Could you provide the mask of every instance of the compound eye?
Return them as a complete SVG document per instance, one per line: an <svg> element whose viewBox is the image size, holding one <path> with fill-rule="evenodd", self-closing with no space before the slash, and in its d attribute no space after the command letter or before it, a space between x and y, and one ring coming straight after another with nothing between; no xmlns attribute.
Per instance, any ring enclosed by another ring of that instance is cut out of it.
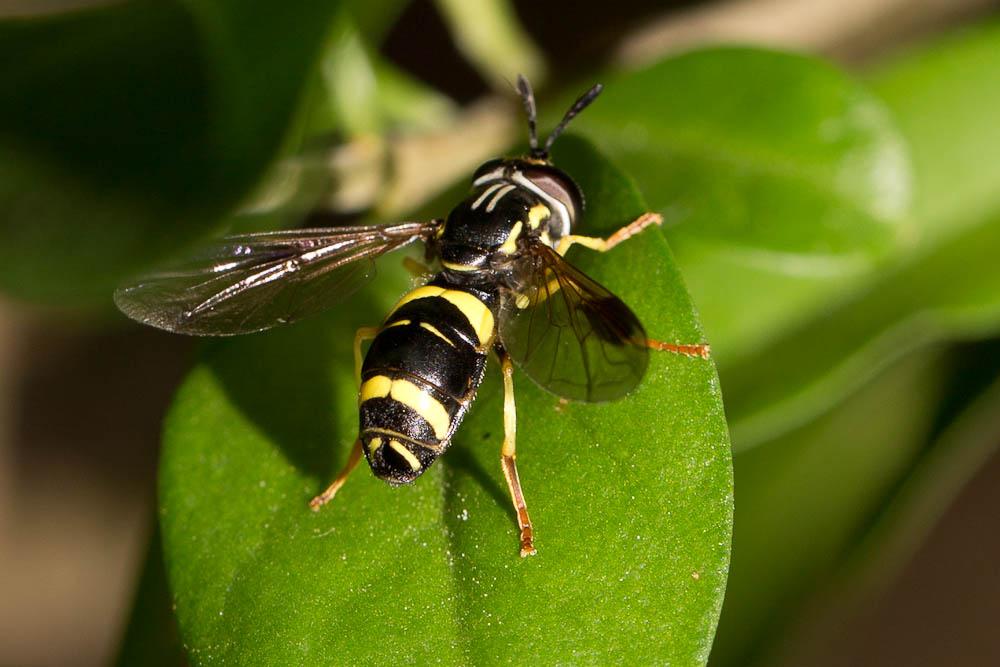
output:
<svg viewBox="0 0 1000 667"><path fill-rule="evenodd" d="M565 204L574 218L578 216L582 208L582 196L577 186L566 176L552 169L535 168L526 170L523 175L536 186L548 195Z"/></svg>

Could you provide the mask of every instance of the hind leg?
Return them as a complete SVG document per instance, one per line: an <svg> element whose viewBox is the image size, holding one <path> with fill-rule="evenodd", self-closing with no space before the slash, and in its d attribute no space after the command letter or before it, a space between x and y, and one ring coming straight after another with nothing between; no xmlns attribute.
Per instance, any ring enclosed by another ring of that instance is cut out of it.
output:
<svg viewBox="0 0 1000 667"><path fill-rule="evenodd" d="M355 441L347 462L335 479L325 490L310 501L309 506L313 511L318 511L323 505L332 500L359 462L362 454L361 439ZM378 327L360 327L355 334L354 345L355 377L359 387L361 382L361 370L363 361L362 346L363 342L374 338L378 331Z"/></svg>
<svg viewBox="0 0 1000 667"><path fill-rule="evenodd" d="M677 344L647 339L646 344L650 349L658 351L664 351L689 356L696 356L707 360L710 356L710 345L706 343L696 344Z"/></svg>

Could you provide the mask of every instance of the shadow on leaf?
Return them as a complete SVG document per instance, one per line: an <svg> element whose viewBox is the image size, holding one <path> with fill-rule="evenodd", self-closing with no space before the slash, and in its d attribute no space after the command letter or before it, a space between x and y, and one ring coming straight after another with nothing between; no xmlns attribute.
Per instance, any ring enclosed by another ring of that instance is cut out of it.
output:
<svg viewBox="0 0 1000 667"><path fill-rule="evenodd" d="M351 349L354 327L350 324L361 319L325 317L298 324L211 345L204 358L234 404L276 444L286 458L304 474L326 483L335 471L334 462L344 459L356 433L356 423L346 421L336 408L356 389L345 380L353 374Z"/></svg>

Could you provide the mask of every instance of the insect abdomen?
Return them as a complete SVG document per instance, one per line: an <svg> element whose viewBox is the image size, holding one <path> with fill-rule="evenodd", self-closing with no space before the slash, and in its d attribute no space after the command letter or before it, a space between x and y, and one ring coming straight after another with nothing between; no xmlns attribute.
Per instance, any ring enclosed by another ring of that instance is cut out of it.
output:
<svg viewBox="0 0 1000 667"><path fill-rule="evenodd" d="M440 279L405 295L389 315L370 347L363 366L360 394L360 436L365 454L374 473L381 478L396 484L410 482L422 473L445 449L468 408L482 379L488 350L494 335L493 299L488 294L451 285Z"/></svg>

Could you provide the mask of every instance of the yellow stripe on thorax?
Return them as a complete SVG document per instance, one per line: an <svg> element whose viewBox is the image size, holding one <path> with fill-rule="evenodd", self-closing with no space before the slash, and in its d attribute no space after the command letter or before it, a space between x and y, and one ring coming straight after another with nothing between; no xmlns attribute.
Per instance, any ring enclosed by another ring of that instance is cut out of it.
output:
<svg viewBox="0 0 1000 667"><path fill-rule="evenodd" d="M500 246L499 251L506 254L513 254L517 248L517 240L522 230L523 226L522 221L516 221L504 243Z"/></svg>
<svg viewBox="0 0 1000 667"><path fill-rule="evenodd" d="M445 260L441 260L441 263L444 268L454 271L463 272L472 272L481 270L480 267L465 264L450 262Z"/></svg>
<svg viewBox="0 0 1000 667"><path fill-rule="evenodd" d="M481 346L492 340L494 329L494 318L492 313L482 301L470 293L438 286L426 285L413 290L404 296L392 310L390 315L406 304L417 299L433 297L440 297L455 305L466 318L476 333Z"/></svg>
<svg viewBox="0 0 1000 667"><path fill-rule="evenodd" d="M537 229L541 222L552 214L546 205L540 203L535 205L529 210L528 217L528 227L533 230Z"/></svg>
<svg viewBox="0 0 1000 667"><path fill-rule="evenodd" d="M448 433L451 420L447 410L440 402L429 393L410 381L402 378L394 380L384 375L379 375L368 379L362 385L359 393L360 403L375 398L390 397L411 408L428 422L434 431L437 440L444 440Z"/></svg>

